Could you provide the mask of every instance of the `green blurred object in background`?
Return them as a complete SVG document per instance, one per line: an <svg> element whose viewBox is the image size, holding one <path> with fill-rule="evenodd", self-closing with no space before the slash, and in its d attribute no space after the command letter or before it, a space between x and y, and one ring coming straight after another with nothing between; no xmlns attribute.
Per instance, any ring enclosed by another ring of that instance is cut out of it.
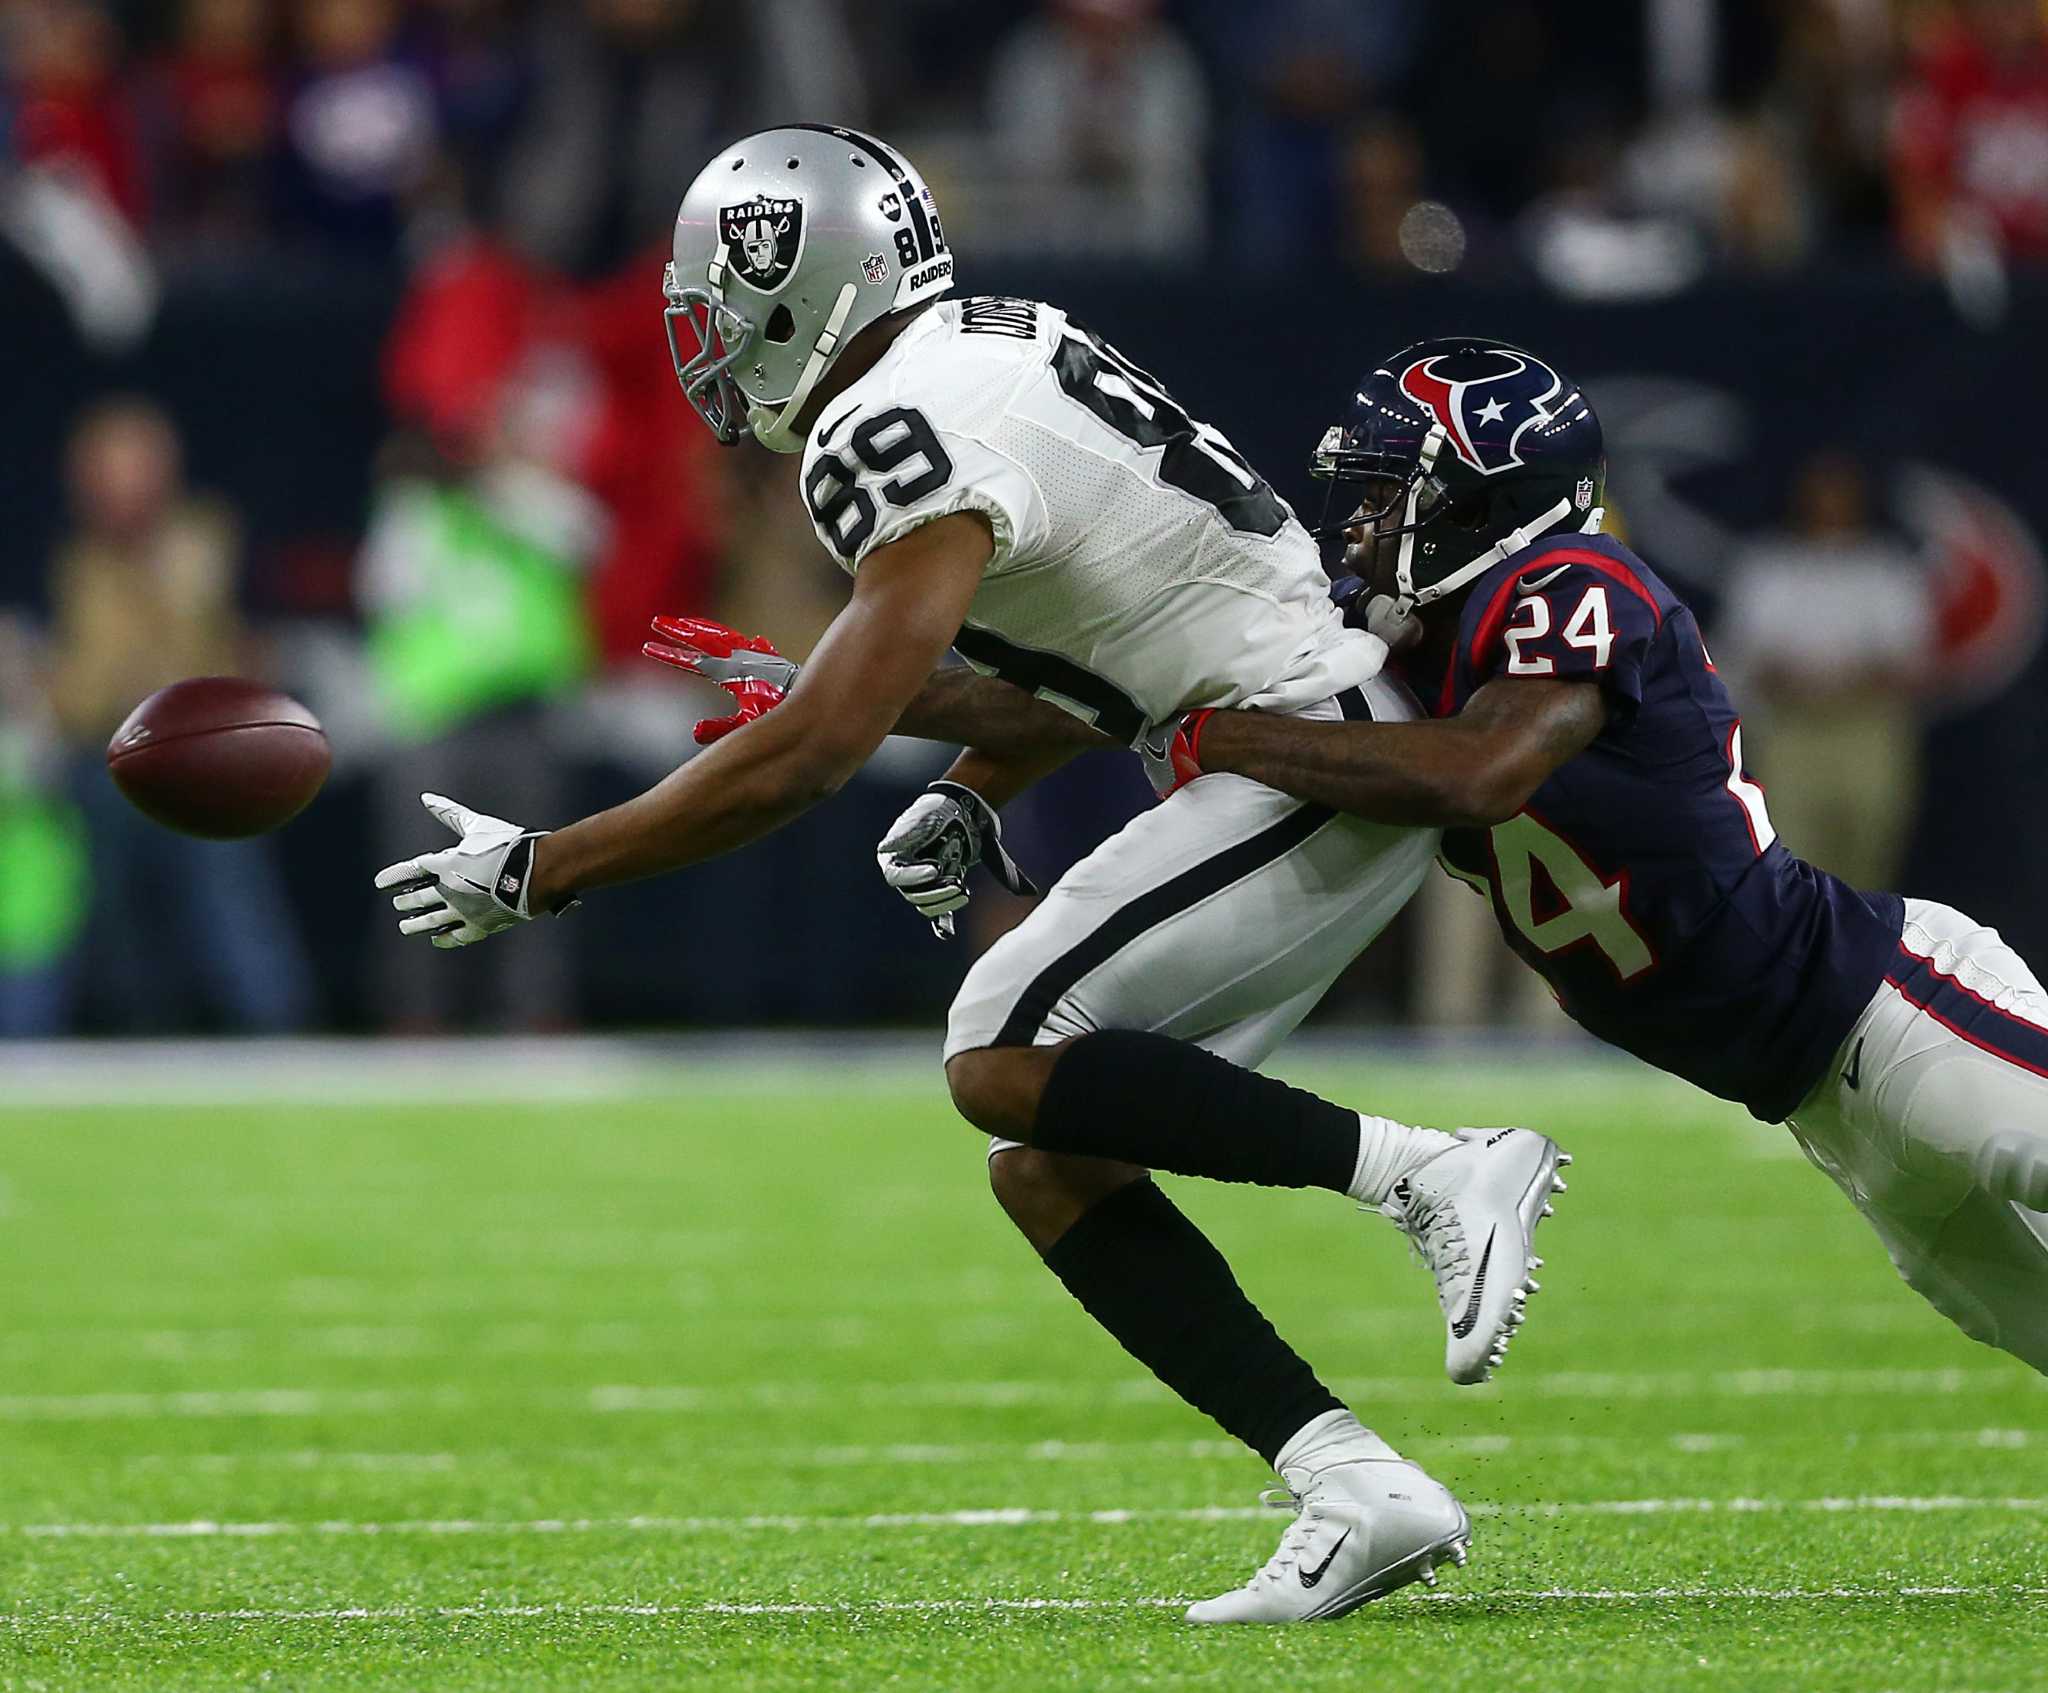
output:
<svg viewBox="0 0 2048 1693"><path fill-rule="evenodd" d="M82 820L67 800L30 780L28 750L19 737L0 729L0 973L28 972L52 965L73 947L83 928L89 894L89 861Z"/></svg>
<svg viewBox="0 0 2048 1693"><path fill-rule="evenodd" d="M580 681L591 669L595 649L579 569L562 552L519 532L468 490L408 481L389 490L373 531L372 544L403 549L402 589L373 606L369 646L371 665L394 732L405 741L429 740L494 707L556 695Z"/></svg>

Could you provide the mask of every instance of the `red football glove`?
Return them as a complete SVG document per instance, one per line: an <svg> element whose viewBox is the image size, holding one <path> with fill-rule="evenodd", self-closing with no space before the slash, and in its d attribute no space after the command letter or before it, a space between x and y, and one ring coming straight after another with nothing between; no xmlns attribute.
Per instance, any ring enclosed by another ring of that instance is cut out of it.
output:
<svg viewBox="0 0 2048 1693"><path fill-rule="evenodd" d="M1163 784L1155 779L1158 797L1163 800L1189 782L1204 774L1199 761L1199 743L1202 732L1208 721L1215 713L1214 708L1205 708L1187 714L1180 720L1168 744L1164 764L1155 768L1165 779Z"/></svg>
<svg viewBox="0 0 2048 1693"><path fill-rule="evenodd" d="M780 704L799 672L799 665L783 656L763 637L747 636L709 619L664 616L653 619L652 628L662 639L644 643L644 655L713 682L733 697L738 709L730 716L699 720L692 734L699 745L709 745Z"/></svg>

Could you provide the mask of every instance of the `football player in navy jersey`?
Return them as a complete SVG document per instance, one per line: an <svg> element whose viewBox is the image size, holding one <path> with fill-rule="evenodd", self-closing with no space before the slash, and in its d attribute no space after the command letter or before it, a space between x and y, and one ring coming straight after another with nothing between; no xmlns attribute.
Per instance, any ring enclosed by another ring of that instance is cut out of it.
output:
<svg viewBox="0 0 2048 1693"><path fill-rule="evenodd" d="M1628 548L1600 532L1604 458L1600 425L1583 393L1539 357L1495 341L1452 338L1415 344L1371 372L1315 457L1355 577L1337 588L1355 620L1388 637L1432 721L1407 724L1317 723L1247 712L1195 712L1182 721L1171 750L1180 781L1225 771L1375 821L1442 827L1444 866L1488 895L1506 940L1588 1031L1771 1122L1782 1122L1873 1224L1903 1277L1967 1333L2048 1371L2048 993L1999 935L1945 905L1853 888L1788 851L1743 763L1740 721L1689 608Z"/></svg>

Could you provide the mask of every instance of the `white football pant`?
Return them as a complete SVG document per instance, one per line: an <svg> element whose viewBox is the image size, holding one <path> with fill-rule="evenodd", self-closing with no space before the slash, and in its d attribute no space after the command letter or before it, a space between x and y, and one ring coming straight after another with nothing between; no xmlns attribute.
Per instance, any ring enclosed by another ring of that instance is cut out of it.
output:
<svg viewBox="0 0 2048 1693"><path fill-rule="evenodd" d="M2006 1350L2048 1375L2048 1218L2039 1207L2048 1206L2048 992L1996 932L1941 904L1908 899L1904 934L1894 967L1843 1044L1830 1071L1795 1112L1788 1125L1810 1158L1836 1181L1871 1222L1903 1278L1971 1337Z"/></svg>

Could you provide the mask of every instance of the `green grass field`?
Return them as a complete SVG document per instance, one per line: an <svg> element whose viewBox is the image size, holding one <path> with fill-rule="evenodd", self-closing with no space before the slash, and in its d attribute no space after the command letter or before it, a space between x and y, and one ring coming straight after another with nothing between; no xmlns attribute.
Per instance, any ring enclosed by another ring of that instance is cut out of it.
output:
<svg viewBox="0 0 2048 1693"><path fill-rule="evenodd" d="M1177 1605L1244 1580L1284 1525L1255 1505L1263 1469L1154 1386L1070 1305L987 1199L978 1138L952 1120L931 1069L644 1065L606 1085L470 1104L459 1072L426 1104L375 1103L381 1058L363 1048L353 1086L325 1102L11 1107L0 1076L0 1688L994 1689L2048 1689L2048 1394L2040 1377L1954 1333L1902 1287L1832 1187L1742 1114L1631 1068L1280 1065L1342 1097L1420 1121L1523 1121L1557 1134L1579 1158L1545 1238L1545 1288L1498 1384L1457 1390L1443 1379L1431 1286L1389 1228L1328 1197L1173 1184L1281 1327L1367 1419L1461 1494L1476 1520L1470 1568L1312 1630L1209 1632L1184 1626Z"/></svg>

